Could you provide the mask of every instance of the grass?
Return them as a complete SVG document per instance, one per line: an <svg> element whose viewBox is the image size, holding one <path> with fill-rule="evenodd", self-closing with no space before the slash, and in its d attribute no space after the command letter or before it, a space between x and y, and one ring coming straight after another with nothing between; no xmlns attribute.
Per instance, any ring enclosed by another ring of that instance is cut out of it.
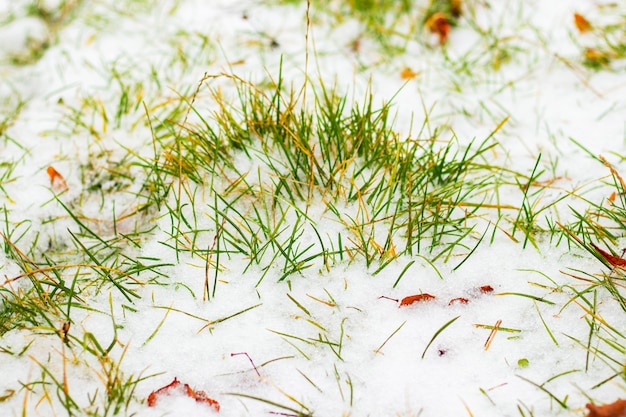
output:
<svg viewBox="0 0 626 417"><path fill-rule="evenodd" d="M205 257L239 255L249 260L248 267L255 265L267 270L269 265L282 265L282 280L309 267L315 262L328 267L346 257L351 261L364 258L366 265L381 268L399 256L427 253L431 261L441 258L448 259L460 248L468 250L463 238L472 235L482 205L498 206L486 197L493 189L493 175L524 178L522 174L508 173L490 163L487 156L498 146L491 138L499 127L480 143L460 147L454 134L437 129L428 137L425 123L415 137L404 138L394 131L390 103L375 109L372 95L367 95L364 102L349 108L346 97L322 86L313 91L318 104L311 110L301 104L302 91L285 90L280 72L278 79L263 89L229 75L218 77L234 83L237 94L235 107L215 89L207 87L217 108L208 118L192 108L197 121L183 126L180 134L166 140L153 139L162 150L160 161L152 168L159 184L170 184L173 177L179 181L177 189L171 186L176 202L167 212L172 224L169 242L163 242L175 250ZM335 237L323 236L316 230L316 221L308 213L313 200L325 201L326 211L345 230ZM198 224L198 213L187 209L198 205L196 198L200 186L208 188L208 225ZM239 158L249 159L255 170L242 172L231 162ZM303 246L298 242L312 231L315 242ZM221 252L207 255L208 242Z"/></svg>
<svg viewBox="0 0 626 417"><path fill-rule="evenodd" d="M625 378L623 363L617 358L624 354L625 336L620 329L603 317L603 312L613 306L626 313L626 300L624 292L624 270L620 265L615 263L615 259L621 259L622 254L614 252L611 248L622 234L625 209L623 196L625 185L619 172L602 157L595 157L597 161L606 167L611 174L608 182L616 196L597 203L590 201L590 209L585 213L575 213L578 220L571 228L566 230L569 240L599 260L609 270L594 274L584 271L575 270L570 273L581 284L582 289L571 289L572 295L571 301L581 309L589 328L586 340L571 335L567 335L587 351L585 370L589 367L590 361L597 359L605 363L611 375L598 381L594 388L598 388L616 378ZM615 257L610 259L600 252L595 242L604 242ZM599 296L607 300L608 305L600 306L598 302Z"/></svg>
<svg viewBox="0 0 626 417"><path fill-rule="evenodd" d="M36 34L28 34L24 40L24 49L13 51L0 59L6 60L13 65L20 66L32 65L42 58L48 49L53 46L57 37L64 27L70 24L77 14L78 9L81 7L82 0L64 0L49 6L39 1L33 1L22 6L23 10L18 7L12 8L11 13L2 19L3 24L9 23L19 17L22 13L37 20L42 24L44 33Z"/></svg>
<svg viewBox="0 0 626 417"><path fill-rule="evenodd" d="M189 75L219 54L212 39L199 33L179 31L169 45L175 51L153 66L149 80L135 72L132 62L99 68L109 90L87 93L73 101L58 103L63 115L57 127L44 132L49 136L88 138L88 144L76 152L71 141L61 144L66 153L54 163L72 165L79 183L65 193L54 193L44 206L57 214L45 219L29 218L12 209L11 188L17 168L30 154L10 132L28 102L21 100L0 121L1 145L20 149L21 158L0 161L0 190L5 199L2 223L4 263L20 270L0 285L0 336L19 331L50 341L59 348L47 360L31 356L39 372L0 396L0 402L22 394L25 416L31 402L45 403L70 415L123 415L142 401L135 389L150 376L124 371L123 361L129 346L118 334L122 327L115 317L136 314L151 288L184 286L192 297L208 303L218 300L226 283L222 276L232 265L243 264L242 273L254 273L253 287L283 286L299 330L271 330L308 362L319 351L327 352L336 384L332 399L353 408L356 386L341 364L349 359L351 316L327 288L303 300L289 292L296 280L332 272L346 265L362 265L374 276L382 276L403 261L393 277L393 288L408 281L409 270L417 261L433 269L443 281L448 270L462 270L473 254L500 236L539 252L543 241L577 247L601 261L607 272L569 271L576 284L559 286L553 282L542 289L568 295L562 305L545 297L523 293L500 293L527 299L555 347L560 340L540 308L579 308L589 328L587 335L566 335L586 353L584 368L597 359L608 369L595 386L626 379L622 359L626 349L625 333L602 313L611 306L625 313L624 273L591 244L602 246L614 256L621 257L617 247L626 229L626 186L617 168L573 140L608 176L592 185L613 192L599 201L585 195L584 187L565 192L554 187L559 161L539 154L524 173L507 166L507 150L501 143L512 117L494 101L484 101L477 110L456 106L458 115L488 125L489 133L477 138L460 138L445 117L426 105L412 115L409 129L400 129L394 100L405 91L400 88L381 103L371 83L357 100L345 87L307 73L303 85L287 77L283 62L260 81L252 81L233 71L206 75L171 93L164 90L177 74ZM435 2L414 7L407 1L333 2L327 12L337 27L354 15L362 27L358 41L374 41L383 57L398 56L416 43L447 64L442 77L450 94L459 95L480 85L498 84L495 90L516 88L515 81L497 79L501 67L527 56L529 74L537 58L525 35L510 35L503 15L487 26L478 19L484 2L467 2L458 25L476 34L476 43L460 54L422 39L426 13ZM623 16L619 12L611 23L593 25L583 59L575 64L603 72L623 59ZM36 1L28 11L44 21L53 37L61 36L61 29L82 16L105 27L110 18L83 14L80 2L61 2L57 10L46 10ZM314 415L314 409L278 386L281 402L248 393L231 393L243 401L259 401L286 415ZM228 316L209 319L169 306L160 323L152 323L144 347L162 330L171 311L202 321L199 332L258 308L263 304L235 305ZM201 290L169 278L173 258L176 264L193 263L203 274ZM102 384L79 399L66 378L67 369L81 369ZM105 339L79 324L85 312L110 320L111 336ZM13 59L13 65L34 65L50 46L48 39ZM556 376L540 384L520 376L566 411L571 406L548 385ZM143 256L142 248L156 238L169 256ZM19 358L31 355L31 344L18 349L0 344L0 353ZM407 321L385 328L377 354ZM119 131L146 136L144 143L127 143L114 137ZM422 360L437 337L461 316L457 316L438 328L422 352ZM92 308L92 299L108 298L111 311ZM301 370L297 372L319 392L332 395ZM533 30L521 10L516 17L520 29ZM310 5L313 24L323 20L322 12ZM531 45L549 49L549 40L538 37ZM333 310L334 322L326 323L320 310ZM480 325L494 331L522 332L518 329ZM520 415L534 415L521 401L517 407ZM517 196L516 204L504 203L507 192ZM560 222L564 212L572 213L572 222ZM140 12L147 4L131 1ZM573 201L585 208L567 207Z"/></svg>
<svg viewBox="0 0 626 417"><path fill-rule="evenodd" d="M594 70L615 70L622 67L624 58L626 58L626 31L624 31L624 24L626 17L626 10L618 4L599 5L587 14L578 14L575 18L577 32L571 35L578 44L581 50L581 58L583 65Z"/></svg>

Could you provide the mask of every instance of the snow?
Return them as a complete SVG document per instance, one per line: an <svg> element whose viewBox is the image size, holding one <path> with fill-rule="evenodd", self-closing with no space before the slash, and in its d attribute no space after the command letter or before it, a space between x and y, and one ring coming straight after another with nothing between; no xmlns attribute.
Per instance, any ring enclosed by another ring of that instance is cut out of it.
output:
<svg viewBox="0 0 626 417"><path fill-rule="evenodd" d="M157 215L149 221L157 228L136 248L129 243L125 255L163 261L162 276L138 275L139 281L151 278L167 285L134 285L132 302L116 289L86 288L81 295L88 307L72 306L70 332L95 349L90 334L109 352L98 359L78 346L65 346L50 326L14 329L0 338L0 397L13 393L0 403L1 416L64 415L63 393L52 384L42 367L67 384L68 391L81 408L105 392L106 367L118 363L123 376L141 377L129 406L120 415L155 416L212 416L217 411L184 395L161 396L154 408L144 402L148 395L176 378L217 400L226 416L254 416L295 412L272 405L270 401L300 410L303 403L313 415L500 416L528 415L583 415L585 402L611 402L625 392L618 377L596 389L591 388L613 374L600 358L592 357L586 369L586 350L572 338L585 343L589 332L585 311L572 298L572 288L585 288L565 271L602 271L600 263L580 248L541 239L537 249L514 242L504 233L496 233L492 244L486 239L460 268L454 269L463 258L429 264L424 257L400 257L376 275L360 261L326 267L320 262L280 283L280 264L263 271L266 262L246 268L249 260L223 256L215 294L203 301L206 258L173 254L170 217ZM578 56L572 13L594 13L596 2L581 0L573 2L509 1L472 4L480 26L511 28L500 32L523 49L497 70L456 71L453 66L464 55L474 56L478 69L491 65L491 57L480 54L482 39L463 22L452 31L444 61L439 46L409 42L406 52L389 60L374 40L363 37L357 52L350 47L365 29L352 18L332 26L328 16L313 8L309 62L305 59L306 5L279 6L251 0L237 2L188 0L136 3L127 14L115 1L86 2L40 60L24 67L5 63L32 38L49 36L40 20L21 13L18 1L3 7L14 19L0 27L0 119L20 102L26 103L0 142L0 163L16 164L14 179L0 196L10 222L24 235L20 248L73 247L68 230L77 226L53 196L45 167L52 165L66 178L69 191L58 198L72 205L101 233L132 232L135 217L114 224L108 216L114 206L118 215L132 211L142 170L129 173L130 181L116 185L105 174L130 149L148 159L154 156L142 100L158 120L159 104L195 89L203 74L233 73L254 83L277 76L282 56L283 79L300 86L307 71L314 86L320 78L359 103L370 89L379 103L392 101L397 116L395 128L404 133L431 108L430 123L450 126L461 144L486 137L507 116L511 118L495 136L506 153L494 155L510 168L529 175L538 157L555 163L555 188L543 196L544 204L573 189L593 202L609 196L611 189L598 184L611 173L572 142L572 138L624 171L626 80L619 71L582 72L563 63ZM215 234L210 198L199 192L195 207L206 248ZM318 203L307 212L325 238L344 230ZM597 291L601 317L623 331L623 313L606 292ZM132 106L116 121L122 87L110 76L112 68L131 86ZM545 213L557 220L570 215L566 206L587 208L586 202L572 197ZM0 271L8 280L23 273L18 264L4 252L0 254ZM236 154L235 164L254 179L263 165ZM436 295L434 300L399 307L395 300L421 292ZM499 321L513 332L498 331L488 349L484 347L491 329ZM208 111L215 105L201 88L197 108ZM218 79L209 81L235 97L232 81ZM85 129L74 128L72 109L82 109ZM535 385L541 385L561 400L567 395L567 411ZM520 205L520 193L503 194L503 204ZM420 74L409 82L398 76L405 66ZM302 246L319 242L310 226L305 232ZM490 237L494 226L485 221L476 231L478 239L486 228ZM87 164L97 164L98 177L85 176ZM80 191L91 184L105 192L86 195ZM448 302L457 297L468 298L468 304ZM494 293L481 293L480 286L491 285ZM317 342L321 336L342 347ZM342 207L343 211L356 215L357 207ZM20 281L7 286L14 289L28 283ZM537 27L544 44L527 24ZM393 284L412 261L397 287ZM436 332L458 317L433 340ZM297 218L290 212L288 226ZM265 399L259 401L232 393Z"/></svg>

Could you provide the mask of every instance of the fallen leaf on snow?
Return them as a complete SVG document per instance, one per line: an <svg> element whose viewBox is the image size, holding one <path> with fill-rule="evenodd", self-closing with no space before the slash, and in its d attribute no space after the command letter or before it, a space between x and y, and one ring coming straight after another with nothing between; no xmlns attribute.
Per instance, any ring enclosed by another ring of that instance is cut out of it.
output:
<svg viewBox="0 0 626 417"><path fill-rule="evenodd" d="M612 202L613 203L615 202L616 196L616 192L614 192L616 191L612 192L608 198L608 200Z"/></svg>
<svg viewBox="0 0 626 417"><path fill-rule="evenodd" d="M429 17L424 25L430 30L431 33L438 35L440 44L444 44L447 40L451 28L451 24L445 14L441 12L436 12Z"/></svg>
<svg viewBox="0 0 626 417"><path fill-rule="evenodd" d="M575 25L580 33L584 33L590 31L592 28L592 26L588 20L582 15L578 13L574 13L574 21Z"/></svg>
<svg viewBox="0 0 626 417"><path fill-rule="evenodd" d="M494 291L493 287L492 287L489 285L484 285L479 288L482 293L489 293Z"/></svg>
<svg viewBox="0 0 626 417"><path fill-rule="evenodd" d="M50 180L53 190L58 192L66 190L68 188L65 180L61 174L52 166L48 166L46 170Z"/></svg>
<svg viewBox="0 0 626 417"><path fill-rule="evenodd" d="M591 246L599 252L605 259L608 263L615 267L625 268L626 270L626 259L621 258L613 255L603 250L596 245L592 243L591 242Z"/></svg>
<svg viewBox="0 0 626 417"><path fill-rule="evenodd" d="M187 384L183 384L175 377L171 383L156 390L150 393L147 399L148 406L151 407L155 406L158 398L164 395L170 395L174 393L180 393L194 399L198 402L202 402L212 407L216 411L220 412L220 406L218 402L210 397L203 391L198 391L194 390Z"/></svg>
<svg viewBox="0 0 626 417"><path fill-rule="evenodd" d="M414 71L410 68L409 67L405 67L401 72L400 76L402 77L400 78L407 80L416 78L419 74L419 73Z"/></svg>
<svg viewBox="0 0 626 417"><path fill-rule="evenodd" d="M456 297L458 298L454 298L449 301L448 305L451 305L455 303L466 304L470 303L468 302L470 301L466 298L462 297Z"/></svg>
<svg viewBox="0 0 626 417"><path fill-rule="evenodd" d="M602 405L586 404L586 408L590 411L586 417L626 417L626 400L619 399L614 402L609 404Z"/></svg>
<svg viewBox="0 0 626 417"><path fill-rule="evenodd" d="M400 306L404 306L412 304L416 302L428 301L429 300L435 299L435 296L425 293L421 293L423 294L419 294L406 297L401 300L400 305Z"/></svg>

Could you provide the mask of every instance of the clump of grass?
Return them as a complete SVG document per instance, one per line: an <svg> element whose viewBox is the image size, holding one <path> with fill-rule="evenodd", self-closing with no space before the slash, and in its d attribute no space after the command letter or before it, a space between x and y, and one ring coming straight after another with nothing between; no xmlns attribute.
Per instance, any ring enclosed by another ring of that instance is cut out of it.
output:
<svg viewBox="0 0 626 417"><path fill-rule="evenodd" d="M570 139L595 161L603 166L607 173L608 180L602 181L606 189L605 197L599 201L593 201L589 199L582 200L589 206L584 212L574 209L572 211L575 220L564 228L571 240L591 252L597 257L597 252L589 243L606 242L609 247L617 244L619 238L623 236L626 229L626 197L624 192L626 185L620 173L607 159L600 155L596 155L575 140Z"/></svg>
<svg viewBox="0 0 626 417"><path fill-rule="evenodd" d="M572 296L570 302L576 304L584 313L584 318L590 330L585 336L567 335L571 339L587 352L584 370L588 370L591 362L595 359L606 366L608 374L602 375L593 387L595 389L614 379L626 381L626 374L623 362L623 358L626 353L626 335L620 328L606 319L605 312L611 311L613 318L626 314L626 295L625 290L626 274L624 268L623 252L613 249L626 234L626 184L618 171L603 157L594 155L586 149L581 148L605 167L610 174L610 180L605 183L610 187L607 192L608 197L598 202L586 200L590 208L584 212L573 211L576 220L567 226L561 225L571 243L582 248L599 261L608 270L600 271L591 271L573 270L566 274L575 279L576 285L569 286Z"/></svg>
<svg viewBox="0 0 626 417"><path fill-rule="evenodd" d="M407 0L394 1L392 0L349 0L341 5L349 8L349 12L343 12L342 15L355 16L364 23L368 35L373 37L383 44L389 45L389 40L394 34L393 28L401 19L409 16L414 6L411 1Z"/></svg>
<svg viewBox="0 0 626 417"><path fill-rule="evenodd" d="M455 83L459 91L463 90L463 85L472 86L479 82L493 83L493 75L510 62L514 62L524 65L532 62L536 49L540 49L542 42L534 37L536 30L524 12L523 3L513 9L507 9L499 14L489 14L489 21L485 22L476 16L476 3L467 6L468 11L465 15L464 22L470 29L478 35L474 43L468 47L464 48L462 55L449 57L447 50L442 50L447 65L451 67L450 76L459 79ZM519 58L523 57L524 61Z"/></svg>
<svg viewBox="0 0 626 417"><path fill-rule="evenodd" d="M135 401L134 390L144 377L124 374L121 365L125 351L117 358L112 354L119 345L125 346L118 338L113 304L110 297L111 314L93 309L87 299L114 288L126 298L127 304L122 303L121 308L127 311L138 311L131 306L138 297L135 286L145 284L138 279L150 269L158 274L158 267L154 261L139 257L131 258L128 249L122 255L121 248L126 248L126 239L104 239L67 211L80 228L77 232L68 231L75 244L75 251L62 258L51 259L45 253L37 260L32 259L21 250L6 235L2 234L6 256L23 272L16 276L6 278L0 285L0 336L10 331L18 329L23 332L36 332L38 338L58 339L62 348L46 358L31 356L41 370L40 377L23 384L25 413L29 406L28 399L36 396L36 402L42 406L49 405L52 411L57 407L52 399L57 397L62 408L70 415L112 416L128 411L129 406ZM109 314L112 320L113 336L109 342L103 343L97 335L77 325L74 313L78 310L87 310L94 314ZM87 394L87 398L77 397L74 385L68 384L67 369L84 367L94 374L94 380L102 381L103 387ZM21 356L29 350L30 342L19 351L2 346L0 350L2 354ZM19 241L24 235L18 228L8 234ZM78 262L66 262L67 257L72 257ZM60 371L59 362L63 365Z"/></svg>
<svg viewBox="0 0 626 417"><path fill-rule="evenodd" d="M134 404L137 400L134 393L138 384L149 377L138 375L127 375L122 371L121 367L127 347L123 349L118 359L114 359L111 354L118 341L114 340L110 345L106 346L101 345L92 333L86 332L83 338L72 336L65 339L65 343L57 353L45 359L30 358L39 366L41 376L32 380L23 387L25 394L24 406L26 411L29 398L38 403L37 408L49 407L50 411L54 412L57 406L51 399L57 397L61 406L69 416L113 416L123 414L128 414L130 406ZM82 368L81 371L93 373L95 381L100 381L101 386L83 396L78 397L75 393L74 384L67 380L67 371L71 368ZM87 355L79 362L74 359L75 352L72 346L81 348ZM60 376L56 360L63 364Z"/></svg>
<svg viewBox="0 0 626 417"><path fill-rule="evenodd" d="M356 20L359 25L359 33L353 38L345 39L345 45L354 52L358 54L363 51L361 46L371 40L384 51L386 55L397 55L403 52L412 40L416 39L416 31L422 28L420 24L424 9L419 7L409 0L364 0L332 1L325 3L322 8L317 3L303 0L275 0L279 4L288 5L307 4L308 12L311 22L327 21L332 26L339 26L349 21Z"/></svg>
<svg viewBox="0 0 626 417"><path fill-rule="evenodd" d="M5 144L10 143L22 149L23 149L19 142L7 135L8 129L13 125L20 115L27 102L20 98L19 92L14 91L11 97L6 97L0 105L3 113L0 120L0 137L4 139Z"/></svg>
<svg viewBox="0 0 626 417"><path fill-rule="evenodd" d="M73 223L74 232L70 228L60 236L44 236L47 242L39 242L41 232L34 229L29 221L13 224L7 211L4 217L3 249L6 255L22 272L18 275L6 278L0 285L2 307L0 313L4 319L0 330L0 334L18 328L45 327L57 332L58 323L71 321L71 307L87 308L83 297L85 293L94 295L114 289L120 292L131 305L138 297L137 288L162 276L161 267L168 265L159 260L137 256L133 249L140 248L142 240L147 236L152 226L123 232L115 228L116 217L113 212L113 227L101 235L94 226L93 220L79 213L79 209L63 202L56 195L53 201L66 211L69 224ZM27 252L17 246L22 242L30 242Z"/></svg>
<svg viewBox="0 0 626 417"><path fill-rule="evenodd" d="M626 57L626 10L618 3L598 5L596 10L587 15L576 13L574 17L574 23L578 33L572 35L572 37L582 50L581 54L582 64L594 70L608 69L623 61Z"/></svg>
<svg viewBox="0 0 626 417"><path fill-rule="evenodd" d="M317 350L321 348L328 348L339 361L343 361L342 351L345 343L348 338L345 328L349 317L343 317L336 329L329 328L330 326L322 324L315 314L305 307L303 301L299 301L289 294L286 296L306 315L302 316L294 316L298 319L302 319L309 325L307 335L300 335L288 334L280 331L270 330L283 338L283 340L292 346L306 359L310 358L311 352L307 352L307 347ZM324 289L325 296L320 298L307 294L311 302L320 303L311 307L322 305L325 308L330 308L336 310L338 314L341 314L341 308L328 290Z"/></svg>
<svg viewBox="0 0 626 417"><path fill-rule="evenodd" d="M30 152L21 143L10 135L10 129L19 117L27 102L22 100L16 91L13 97L5 98L0 104L0 111L3 113L0 117L0 147L0 154L4 155L0 159L0 191L9 202L13 202L5 187L16 179L14 175L15 170ZM19 157L14 156L19 152L23 154Z"/></svg>
<svg viewBox="0 0 626 417"><path fill-rule="evenodd" d="M558 203L570 196L565 192L547 202L543 202L544 196L549 188L550 179L547 183L543 183L539 179L546 171L540 168L541 154L539 154L531 173L526 181L517 183L523 196L517 216L513 222L512 236L515 237L518 230L524 234L523 247L530 243L538 250L537 238L549 233L551 240L555 234L560 235L560 231L550 228L550 224L549 220L543 225L538 221L541 219L540 215L544 214L545 219L550 218L543 213L557 207Z"/></svg>
<svg viewBox="0 0 626 417"><path fill-rule="evenodd" d="M453 132L437 128L431 131L427 114L419 133L405 138L394 130L391 104L385 103L376 108L372 94L366 94L362 103L351 103L336 90L321 86L312 90L316 98L314 107L302 103L303 92L286 87L280 73L278 79L264 88L231 75L206 76L201 80L198 92L207 87L215 106L208 114L199 112L200 100L191 99L190 113L180 124L180 129L174 137L154 137L160 149L155 164L143 159L144 166L160 189L171 191L174 200L167 205L167 215L172 219L171 242L164 242L178 253L187 252L205 259L215 259L215 251L230 258L237 254L263 270L261 281L270 268L278 266L281 280L312 266L326 267L342 260L364 259L368 266L378 265L379 270L400 255L427 254L431 260L448 259L460 250L471 253L470 241L480 216L491 215L483 207L500 208L486 196L498 186L495 177L523 177L492 164L490 154L498 144L492 139L503 123L482 141L473 141L466 147L460 146ZM336 236L321 236L309 211L319 203L345 230ZM230 97L223 97L221 86L223 82L233 83L237 92L234 104ZM247 160L250 168L241 168L234 160ZM197 209L203 203L208 204L209 212L199 213Z"/></svg>
<svg viewBox="0 0 626 417"><path fill-rule="evenodd" d="M4 250L8 258L13 260L22 271L27 271L23 276L5 280L0 287L0 314L3 320L0 326L0 336L14 328L44 325L54 328L56 323L64 316L63 312L60 308L60 298L66 300L69 292L71 300L72 289L66 286L64 282L58 280L53 276L44 272L40 275L31 271L39 270L39 266L16 246L6 235L2 234ZM21 285L18 281L25 277L31 285Z"/></svg>
<svg viewBox="0 0 626 417"><path fill-rule="evenodd" d="M26 155L25 154L16 160L6 161L0 161L0 191L9 202L13 202L6 188L5 187L16 180L14 174L17 167L23 160Z"/></svg>
<svg viewBox="0 0 626 417"><path fill-rule="evenodd" d="M83 0L64 0L49 7L49 6L40 1L33 1L25 6L24 14L38 19L43 22L46 30L46 34L41 36L26 38L26 49L12 54L8 57L11 64L16 65L31 65L38 61L54 43L57 35L70 21L74 19Z"/></svg>

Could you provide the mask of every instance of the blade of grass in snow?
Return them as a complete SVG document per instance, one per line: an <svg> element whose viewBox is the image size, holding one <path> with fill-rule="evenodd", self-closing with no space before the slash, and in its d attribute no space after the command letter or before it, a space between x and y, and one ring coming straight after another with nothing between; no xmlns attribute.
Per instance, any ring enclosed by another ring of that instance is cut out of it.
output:
<svg viewBox="0 0 626 417"><path fill-rule="evenodd" d="M548 334L550 338L557 347L559 345L554 335L543 318L539 309L537 305L536 301L534 301L533 304L537 313L538 314L543 326Z"/></svg>
<svg viewBox="0 0 626 417"><path fill-rule="evenodd" d="M517 377L525 381L539 389L544 392L557 403L560 407L564 409L568 409L569 408L566 403L567 399L567 397L562 400L555 396L555 395L542 385L540 385L520 375L516 375L519 376Z"/></svg>
<svg viewBox="0 0 626 417"><path fill-rule="evenodd" d="M423 352L422 351L421 359L424 359L424 357L427 351L430 346L439 335L449 326L461 316L457 316L447 322L441 327L437 330L426 346Z"/></svg>
<svg viewBox="0 0 626 417"><path fill-rule="evenodd" d="M406 324L406 319L399 327L392 332L378 348L373 351L376 353L382 353L381 350L384 346L395 334L399 332L402 327Z"/></svg>

